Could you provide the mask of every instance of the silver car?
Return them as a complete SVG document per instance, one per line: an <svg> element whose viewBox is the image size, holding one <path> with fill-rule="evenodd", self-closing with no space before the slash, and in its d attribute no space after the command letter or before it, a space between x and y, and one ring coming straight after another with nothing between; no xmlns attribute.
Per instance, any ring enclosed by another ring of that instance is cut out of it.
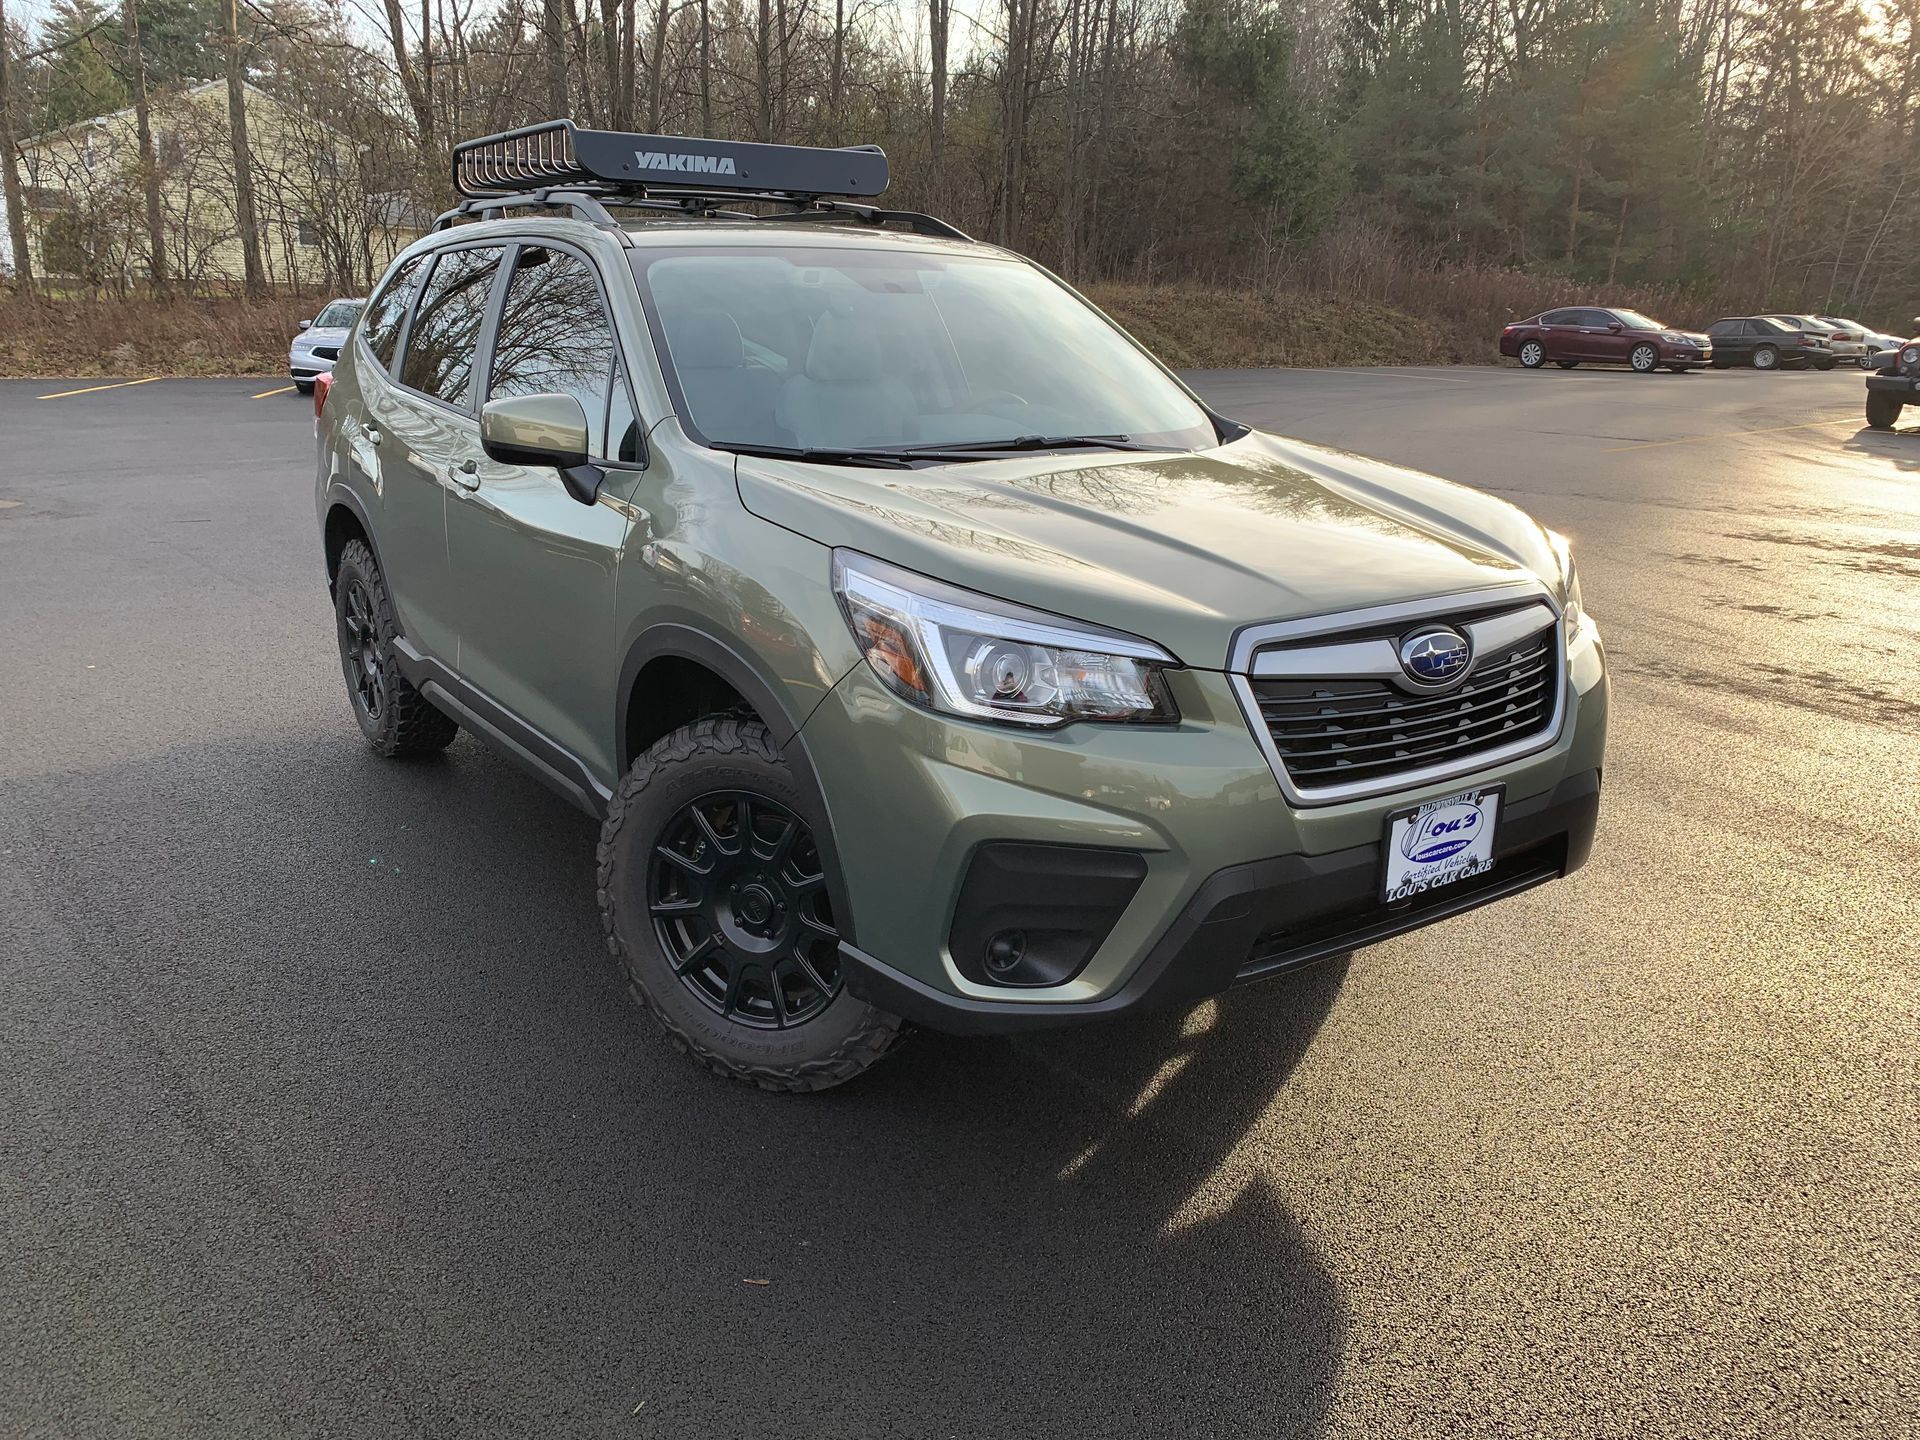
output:
<svg viewBox="0 0 1920 1440"><path fill-rule="evenodd" d="M289 373L300 395L311 394L318 374L330 373L351 328L365 303L364 299L336 299L329 302L312 321L300 321L299 332L292 341L289 357Z"/></svg>
<svg viewBox="0 0 1920 1440"><path fill-rule="evenodd" d="M1882 332L1875 332L1859 322L1848 319L1823 316L1817 318L1838 330L1859 336L1865 351L1857 361L1863 369L1878 369L1880 356L1887 352L1898 351L1906 342L1906 338Z"/></svg>

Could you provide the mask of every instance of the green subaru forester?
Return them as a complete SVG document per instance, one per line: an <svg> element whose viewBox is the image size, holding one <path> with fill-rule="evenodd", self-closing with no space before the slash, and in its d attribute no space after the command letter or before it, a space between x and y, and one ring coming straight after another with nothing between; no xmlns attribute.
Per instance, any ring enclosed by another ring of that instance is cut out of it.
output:
<svg viewBox="0 0 1920 1440"><path fill-rule="evenodd" d="M1067 286L1032 264L929 217L861 204L885 186L883 155L588 131L560 121L459 146L454 181L465 201L391 266L318 395L318 505L347 691L366 739L385 756L431 755L467 728L602 821L597 892L607 940L639 1001L677 1044L720 1073L776 1089L820 1089L859 1074L913 1023L968 1033L1048 1027L1201 998L1454 915L1571 872L1587 858L1596 821L1608 700L1602 648L1564 542L1503 501L1419 473L1262 434L1221 417Z"/></svg>

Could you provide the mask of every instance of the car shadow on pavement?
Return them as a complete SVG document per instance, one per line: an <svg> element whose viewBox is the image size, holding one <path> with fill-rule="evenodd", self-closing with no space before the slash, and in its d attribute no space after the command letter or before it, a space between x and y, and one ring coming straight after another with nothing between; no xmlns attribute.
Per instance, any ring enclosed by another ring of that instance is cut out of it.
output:
<svg viewBox="0 0 1920 1440"><path fill-rule="evenodd" d="M1846 440L1843 449L1887 461L1904 471L1920 470L1920 426L1908 425L1892 431L1881 431L1864 426Z"/></svg>
<svg viewBox="0 0 1920 1440"><path fill-rule="evenodd" d="M468 737L427 763L386 763L364 752L342 714L340 733L177 749L84 771L0 782L0 842L79 961L56 978L80 997L38 1031L49 1052L125 1050L122 1062L59 1071L75 1093L48 1092L36 1207L104 1205L169 1221L139 1242L137 1298L78 1244L35 1254L23 1289L41 1356L72 1355L74 1407L111 1409L125 1398L91 1355L118 1323L138 1327L166 1372L138 1377L143 1395L175 1374L183 1422L212 1411L304 1434L275 1417L349 1413L368 1374L431 1433L722 1436L1312 1435L1320 1429L1339 1374L1347 1322L1338 1284L1270 1177L1305 1143L1268 1114L1341 991L1345 960L1178 1013L1010 1040L918 1036L859 1082L816 1097L770 1096L715 1078L676 1053L628 1002L602 947L593 895L594 825ZM191 1095L195 1135L246 1188L219 1221L227 1267L212 1277L195 1259L196 1196L165 1181L166 1158L109 1132L129 1103L156 1113L170 1094ZM270 1336L280 1273L321 1276L338 1321L286 1364L271 1344L231 1355L212 1337L240 1306ZM109 1074L147 1073L140 1098L103 1092ZM98 1035L74 1028L91 1008L123 1017Z"/></svg>

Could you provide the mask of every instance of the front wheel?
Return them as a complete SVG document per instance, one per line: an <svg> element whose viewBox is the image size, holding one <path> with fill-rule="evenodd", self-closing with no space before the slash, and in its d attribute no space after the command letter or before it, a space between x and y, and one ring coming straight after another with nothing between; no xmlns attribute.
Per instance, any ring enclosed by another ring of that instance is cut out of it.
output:
<svg viewBox="0 0 1920 1440"><path fill-rule="evenodd" d="M1656 370L1659 364L1659 354L1657 348L1649 343L1642 343L1634 346L1630 352L1629 361L1631 368L1638 373L1648 374Z"/></svg>
<svg viewBox="0 0 1920 1440"><path fill-rule="evenodd" d="M598 852L598 896L606 939L636 1002L659 1022L671 1043L720 1075L774 1091L818 1091L855 1078L886 1054L903 1034L903 1021L849 994L839 950L842 918L835 913L816 825L823 823L763 723L726 716L705 719L666 736L635 762L611 801Z"/></svg>
<svg viewBox="0 0 1920 1440"><path fill-rule="evenodd" d="M1524 368L1539 368L1545 363L1547 356L1543 343L1537 340L1528 340L1519 347L1518 358Z"/></svg>
<svg viewBox="0 0 1920 1440"><path fill-rule="evenodd" d="M1762 345L1755 350L1753 358L1753 367L1758 370L1776 370L1779 364L1779 354L1776 348L1770 345Z"/></svg>
<svg viewBox="0 0 1920 1440"><path fill-rule="evenodd" d="M1870 391L1866 398L1865 416L1868 424L1872 429L1889 430L1894 428L1904 407L1904 403L1897 395Z"/></svg>

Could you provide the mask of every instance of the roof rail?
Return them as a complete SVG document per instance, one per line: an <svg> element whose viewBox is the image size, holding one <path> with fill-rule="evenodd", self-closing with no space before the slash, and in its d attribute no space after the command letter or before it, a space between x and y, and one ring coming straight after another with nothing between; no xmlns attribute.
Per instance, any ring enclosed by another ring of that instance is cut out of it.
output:
<svg viewBox="0 0 1920 1440"><path fill-rule="evenodd" d="M647 209L698 217L739 220L856 220L870 225L903 224L919 233L968 240L964 232L932 216L853 203L847 197L878 197L889 183L885 153L877 146L823 148L713 140L584 129L563 118L460 143L452 153L453 188L464 202L438 216L434 229L444 229L464 216L501 214L508 207L556 206L603 227L618 228L610 208ZM784 214L764 215L719 208L740 201L786 206Z"/></svg>

